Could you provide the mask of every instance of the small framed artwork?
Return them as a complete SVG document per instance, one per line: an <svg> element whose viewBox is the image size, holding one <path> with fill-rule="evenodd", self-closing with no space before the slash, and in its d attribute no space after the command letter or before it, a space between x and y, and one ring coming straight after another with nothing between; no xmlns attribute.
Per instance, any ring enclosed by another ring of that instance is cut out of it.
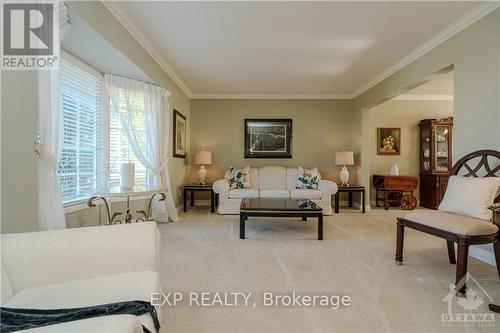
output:
<svg viewBox="0 0 500 333"><path fill-rule="evenodd" d="M186 157L186 117L176 110L174 108L173 131L173 157L184 158Z"/></svg>
<svg viewBox="0 0 500 333"><path fill-rule="evenodd" d="M291 148L292 132L292 119L245 119L245 149L245 158L291 158L292 156Z"/></svg>
<svg viewBox="0 0 500 333"><path fill-rule="evenodd" d="M377 128L377 155L400 155L401 133L401 128Z"/></svg>

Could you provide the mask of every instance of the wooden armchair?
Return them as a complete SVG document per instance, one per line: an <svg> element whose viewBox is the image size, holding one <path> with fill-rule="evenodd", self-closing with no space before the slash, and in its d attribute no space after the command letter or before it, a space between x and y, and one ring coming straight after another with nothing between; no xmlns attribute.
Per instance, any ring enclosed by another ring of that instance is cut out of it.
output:
<svg viewBox="0 0 500 333"><path fill-rule="evenodd" d="M397 264L402 264L403 256L404 228L407 227L446 239L449 259L450 264L457 264L455 289L460 297L466 294L466 279L468 259L468 250L470 245L493 243L498 273L500 277L500 221L494 219L493 223L479 219L441 211L427 210L417 210L408 214L403 218L397 218L397 234L395 259ZM500 177L500 152L491 150L480 150L465 156L456 163L452 169L451 174L469 177ZM456 261L454 243L458 244L458 254ZM495 202L500 201L500 194L495 198ZM478 164L471 168L472 163Z"/></svg>

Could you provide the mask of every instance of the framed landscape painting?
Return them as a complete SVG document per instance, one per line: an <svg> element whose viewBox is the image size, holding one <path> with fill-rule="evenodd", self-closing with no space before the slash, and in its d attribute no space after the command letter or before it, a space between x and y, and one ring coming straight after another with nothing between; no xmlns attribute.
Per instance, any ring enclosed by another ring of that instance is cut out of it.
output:
<svg viewBox="0 0 500 333"><path fill-rule="evenodd" d="M173 139L173 157L184 158L186 157L186 117L176 110L174 108Z"/></svg>
<svg viewBox="0 0 500 333"><path fill-rule="evenodd" d="M292 130L292 119L245 119L245 158L291 158L292 156L291 150Z"/></svg>
<svg viewBox="0 0 500 333"><path fill-rule="evenodd" d="M377 128L377 155L400 155L401 133L401 128Z"/></svg>

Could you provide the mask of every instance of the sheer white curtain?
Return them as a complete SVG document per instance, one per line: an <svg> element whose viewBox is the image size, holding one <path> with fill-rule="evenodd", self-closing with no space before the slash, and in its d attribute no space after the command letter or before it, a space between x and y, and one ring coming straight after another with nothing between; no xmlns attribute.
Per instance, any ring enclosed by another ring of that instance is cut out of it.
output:
<svg viewBox="0 0 500 333"><path fill-rule="evenodd" d="M38 119L38 142L36 149L38 156L37 176L38 180L38 224L40 230L47 230L62 229L66 228L65 216L58 182L57 171L57 167L61 151L61 142L60 132L62 114L60 108L60 95L59 70L38 70L38 98L39 102ZM67 9L63 2L54 2L54 13L57 17L59 25L59 41L68 36L70 28L68 17Z"/></svg>
<svg viewBox="0 0 500 333"><path fill-rule="evenodd" d="M171 111L168 99L171 94L166 89L150 84L139 81L117 76L105 74L105 84L111 101L110 108L115 108L119 115L121 124L127 135L128 141L136 157L148 170L150 174L149 185L167 187L166 202L155 201L153 207L153 218L158 221L168 221L169 217L173 221L179 221L172 197L168 167L168 145ZM136 126L145 125L145 139L138 133ZM139 111L143 116L136 116Z"/></svg>

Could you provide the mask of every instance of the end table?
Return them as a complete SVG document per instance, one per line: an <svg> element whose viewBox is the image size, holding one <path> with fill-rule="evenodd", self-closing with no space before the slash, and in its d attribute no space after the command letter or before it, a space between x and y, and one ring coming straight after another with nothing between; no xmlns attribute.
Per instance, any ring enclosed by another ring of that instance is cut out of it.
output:
<svg viewBox="0 0 500 333"><path fill-rule="evenodd" d="M192 183L194 184L190 184L184 185L183 192L184 196L183 200L184 206L184 212L188 211L187 210L187 195L189 191L190 193L190 204L193 208L195 199L194 200L194 195L195 191L210 192L210 202L211 212L213 213L215 210L216 200L216 196L213 190L213 184L209 183L205 184L200 184Z"/></svg>
<svg viewBox="0 0 500 333"><path fill-rule="evenodd" d="M335 213L339 213L340 205L339 206L340 197L340 193L342 192L346 192L348 193L348 197L349 199L348 204L350 208L353 207L353 193L355 192L359 192L361 193L361 197L362 213L365 213L365 202L366 198L365 187L360 185L348 185L346 186L338 186L338 190L335 194Z"/></svg>

